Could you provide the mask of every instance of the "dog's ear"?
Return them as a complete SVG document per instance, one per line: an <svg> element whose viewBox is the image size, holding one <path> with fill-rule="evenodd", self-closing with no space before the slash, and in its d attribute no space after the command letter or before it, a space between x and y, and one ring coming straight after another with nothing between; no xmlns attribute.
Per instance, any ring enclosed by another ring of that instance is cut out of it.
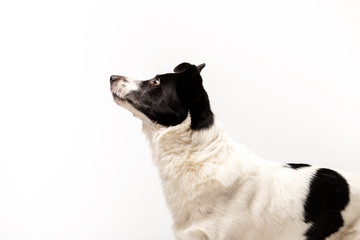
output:
<svg viewBox="0 0 360 240"><path fill-rule="evenodd" d="M202 84L202 78L199 72L204 68L205 64L202 64L198 66L187 63L182 63L175 67L174 71L179 77L179 81L177 89L178 95L183 105L189 108L191 119L191 128L194 130L199 130L204 129L210 127L213 123L213 114L211 111L208 96Z"/></svg>
<svg viewBox="0 0 360 240"><path fill-rule="evenodd" d="M188 63L184 62L180 64L175 67L174 70L175 73L179 73L184 72L190 68L191 68L192 65Z"/></svg>
<svg viewBox="0 0 360 240"><path fill-rule="evenodd" d="M202 89L202 77L201 79L199 68L195 65L194 65L184 62L175 67L174 70L175 73L178 77L180 79L178 85L178 91L179 95L183 97L183 101L187 103L188 103L193 100L192 99L199 91L199 89Z"/></svg>
<svg viewBox="0 0 360 240"><path fill-rule="evenodd" d="M174 72L177 73L183 72L193 67L195 65L193 65L185 62L180 64L174 68ZM199 65L198 64L197 68L200 73L201 71L206 65L207 64L203 63Z"/></svg>
<svg viewBox="0 0 360 240"><path fill-rule="evenodd" d="M206 65L207 64L203 63L197 66L197 67L199 71L200 73L201 71Z"/></svg>
<svg viewBox="0 0 360 240"><path fill-rule="evenodd" d="M200 68L195 65L188 63L184 62L175 67L174 70L175 74L177 74L181 80L180 81L179 85L183 88L187 88L183 90L186 92L190 92L197 89L202 86L202 79L200 75L200 70L198 69ZM201 70L204 67L200 66Z"/></svg>

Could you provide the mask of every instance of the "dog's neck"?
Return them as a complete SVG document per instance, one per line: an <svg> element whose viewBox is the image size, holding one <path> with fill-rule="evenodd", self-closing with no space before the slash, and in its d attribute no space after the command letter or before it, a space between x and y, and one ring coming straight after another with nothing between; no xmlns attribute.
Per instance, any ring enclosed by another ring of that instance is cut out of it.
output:
<svg viewBox="0 0 360 240"><path fill-rule="evenodd" d="M189 114L188 117L180 124L175 126L167 127L151 122L143 122L143 131L147 137L154 155L154 160L156 164L161 164L162 161L166 160L169 156L174 157L182 156L186 162L190 160L196 163L210 159L200 159L207 153L215 154L221 152L219 148L233 147L233 143L217 120L215 120L213 125L208 128L200 130L191 130L191 119ZM193 158L192 154L201 154L201 157ZM212 158L217 158L213 155ZM185 154L190 154L189 156Z"/></svg>
<svg viewBox="0 0 360 240"><path fill-rule="evenodd" d="M157 165L159 171L167 201L174 218L175 222L186 222L188 217L194 218L193 213L191 211L196 204L203 205L207 202L203 200L204 196L208 196L217 191L216 186L221 189L231 186L235 181L234 177L239 175L231 173L230 169L237 169L229 167L230 162L223 162L227 159L230 159L235 149L234 144L217 121L209 128L197 131L191 130L191 120L189 116L181 124L171 127L163 127L156 124L143 123L143 131L149 139L155 165ZM208 193L209 189L211 189L212 193ZM207 206L211 208L211 202ZM211 184L211 188L206 186Z"/></svg>

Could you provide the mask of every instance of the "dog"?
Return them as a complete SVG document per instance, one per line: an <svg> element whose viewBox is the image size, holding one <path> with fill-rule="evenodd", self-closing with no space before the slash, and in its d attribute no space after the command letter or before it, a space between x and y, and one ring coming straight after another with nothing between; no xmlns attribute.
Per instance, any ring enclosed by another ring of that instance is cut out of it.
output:
<svg viewBox="0 0 360 240"><path fill-rule="evenodd" d="M293 163L283 164L266 161L242 145L235 144L228 136L212 112L208 95L203 86L202 78L200 74L206 64L196 65L181 62L171 73L157 75L149 80L142 81L116 75L110 77L111 91L115 102L131 112L138 118L142 120L143 130L150 143L153 160L159 171L166 201L173 218L173 228L176 238L181 240L360 240L360 176L352 173L313 166L301 163Z"/></svg>

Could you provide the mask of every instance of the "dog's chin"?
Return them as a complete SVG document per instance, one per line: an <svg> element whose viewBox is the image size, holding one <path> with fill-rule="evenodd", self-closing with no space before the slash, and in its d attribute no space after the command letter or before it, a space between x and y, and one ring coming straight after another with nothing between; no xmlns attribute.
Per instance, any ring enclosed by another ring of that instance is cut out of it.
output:
<svg viewBox="0 0 360 240"><path fill-rule="evenodd" d="M115 102L120 106L127 110L131 113L133 114L133 116L139 119L144 123L147 125L154 123L143 113L138 110L131 104L131 99L129 102L127 99L120 97L117 95L113 93L113 97Z"/></svg>
<svg viewBox="0 0 360 240"><path fill-rule="evenodd" d="M126 104L127 100L124 98L119 97L117 94L113 93L112 96L113 94L113 98L116 103L121 106L124 106Z"/></svg>

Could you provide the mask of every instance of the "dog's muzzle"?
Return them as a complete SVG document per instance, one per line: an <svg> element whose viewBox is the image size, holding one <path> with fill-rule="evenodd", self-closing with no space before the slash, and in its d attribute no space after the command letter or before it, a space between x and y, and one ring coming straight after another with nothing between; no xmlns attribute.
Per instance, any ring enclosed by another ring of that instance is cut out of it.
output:
<svg viewBox="0 0 360 240"><path fill-rule="evenodd" d="M110 78L110 83L115 82L113 81L122 80L120 79L125 80L125 77L117 75L112 75Z"/></svg>
<svg viewBox="0 0 360 240"><path fill-rule="evenodd" d="M137 86L133 81L129 81L129 79L123 76L116 75L112 75L110 78L110 85L111 91L115 99L119 100L125 100L127 94L132 90L136 88L137 88Z"/></svg>

